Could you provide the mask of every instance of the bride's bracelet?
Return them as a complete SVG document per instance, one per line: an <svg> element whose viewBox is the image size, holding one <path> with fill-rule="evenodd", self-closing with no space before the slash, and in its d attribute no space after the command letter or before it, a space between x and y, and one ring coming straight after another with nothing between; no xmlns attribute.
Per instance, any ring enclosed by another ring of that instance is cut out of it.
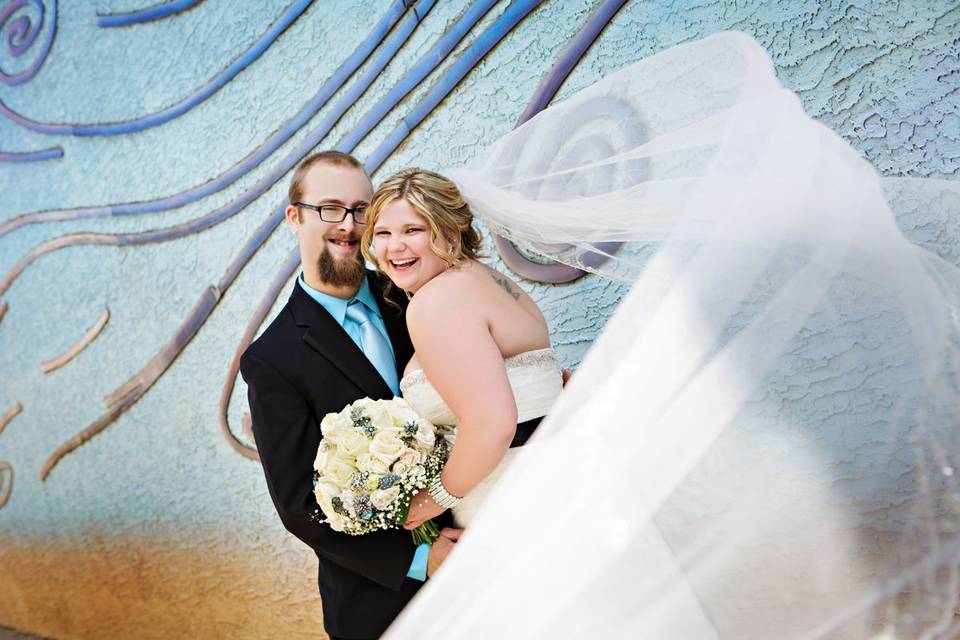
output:
<svg viewBox="0 0 960 640"><path fill-rule="evenodd" d="M442 482L439 476L429 485L428 493L438 505L445 509L451 508L460 503L461 498L454 496L447 491Z"/></svg>

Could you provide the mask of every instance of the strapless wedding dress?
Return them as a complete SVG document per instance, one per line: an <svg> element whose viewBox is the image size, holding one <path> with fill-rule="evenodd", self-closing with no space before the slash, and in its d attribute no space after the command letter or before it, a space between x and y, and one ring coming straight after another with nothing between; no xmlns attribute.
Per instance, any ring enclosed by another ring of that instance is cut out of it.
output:
<svg viewBox="0 0 960 640"><path fill-rule="evenodd" d="M551 348L545 348L515 355L504 360L508 377L517 406L518 422L522 424L545 416L562 390L562 379L560 367ZM406 374L399 383L402 395L418 414L435 424L456 426L459 420L431 384L423 371L418 369ZM516 457L519 448L512 444L503 460L484 480L471 490L453 510L454 517L458 526L467 527L481 506L486 496L497 480Z"/></svg>

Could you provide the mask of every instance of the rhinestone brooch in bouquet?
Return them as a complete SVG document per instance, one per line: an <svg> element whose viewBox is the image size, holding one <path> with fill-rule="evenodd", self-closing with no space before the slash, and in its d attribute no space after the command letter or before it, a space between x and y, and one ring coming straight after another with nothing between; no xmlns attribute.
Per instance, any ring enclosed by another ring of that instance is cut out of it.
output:
<svg viewBox="0 0 960 640"><path fill-rule="evenodd" d="M381 529L400 528L405 522L413 495L438 476L449 454L454 434L452 429L434 425L421 417L401 398L379 401L366 398L355 401L338 413L327 414L321 422L322 438L314 464L314 492L325 522L336 531L358 536ZM440 534L434 521L427 521L412 532L414 543L432 543Z"/></svg>

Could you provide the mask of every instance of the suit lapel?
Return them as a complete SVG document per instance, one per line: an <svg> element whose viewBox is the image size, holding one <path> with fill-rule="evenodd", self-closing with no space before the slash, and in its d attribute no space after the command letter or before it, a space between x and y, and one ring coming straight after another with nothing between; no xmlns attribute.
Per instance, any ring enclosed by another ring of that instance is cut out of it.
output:
<svg viewBox="0 0 960 640"><path fill-rule="evenodd" d="M345 331L330 315L326 310L307 295L299 285L295 284L290 301L290 307L297 325L305 329L302 338L307 344L325 357L370 398L391 398L393 394L376 369Z"/></svg>

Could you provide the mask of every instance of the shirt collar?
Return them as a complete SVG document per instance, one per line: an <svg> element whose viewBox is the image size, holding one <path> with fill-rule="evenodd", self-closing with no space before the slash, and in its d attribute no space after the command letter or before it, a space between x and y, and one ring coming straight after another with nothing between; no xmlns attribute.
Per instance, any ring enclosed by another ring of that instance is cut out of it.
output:
<svg viewBox="0 0 960 640"><path fill-rule="evenodd" d="M364 277L359 291L351 298L345 299L330 295L317 290L306 284L301 273L298 278L298 284L308 295L325 309L338 323L343 326L348 305L355 300L362 302L370 312L382 318L367 277Z"/></svg>

